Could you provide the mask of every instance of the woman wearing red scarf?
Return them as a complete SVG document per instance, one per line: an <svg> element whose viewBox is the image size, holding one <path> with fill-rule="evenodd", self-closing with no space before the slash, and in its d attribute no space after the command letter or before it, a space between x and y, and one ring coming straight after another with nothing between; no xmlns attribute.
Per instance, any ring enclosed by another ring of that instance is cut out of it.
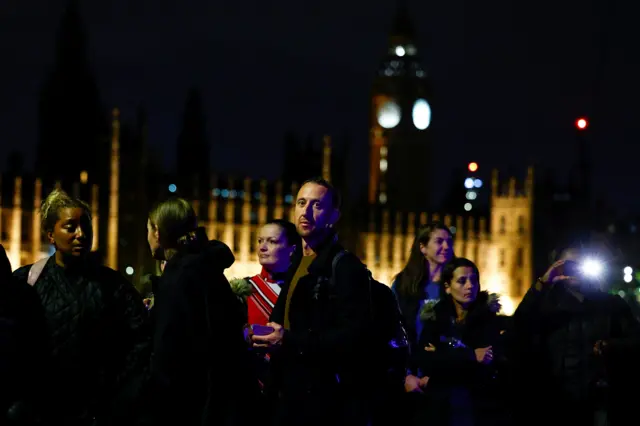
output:
<svg viewBox="0 0 640 426"><path fill-rule="evenodd" d="M265 325L269 321L269 317L278 297L286 273L290 265L292 253L300 246L300 238L294 225L286 220L276 219L265 224L257 232L257 251L259 262L262 268L260 273L252 277L232 280L231 283L235 293L246 301L247 309L247 323L251 325Z"/></svg>

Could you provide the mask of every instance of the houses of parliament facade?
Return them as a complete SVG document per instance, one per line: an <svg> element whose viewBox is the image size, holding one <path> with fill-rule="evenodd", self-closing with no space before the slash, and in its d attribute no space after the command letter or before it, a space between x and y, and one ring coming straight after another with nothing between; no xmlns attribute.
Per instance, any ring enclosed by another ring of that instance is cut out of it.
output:
<svg viewBox="0 0 640 426"><path fill-rule="evenodd" d="M514 178L502 179L495 170L491 179L490 212L487 217L453 215L446 212L427 211L429 179L420 175L432 147L430 128L432 100L427 75L420 65L406 13L399 13L389 44L387 55L379 68L372 88L369 145L369 185L366 202L345 207L339 232L344 245L359 256L379 281L389 284L405 264L418 225L432 221L440 221L449 226L455 237L455 254L474 260L480 269L483 289L501 294L504 313L511 314L533 280L532 244L534 176L531 167L522 183ZM57 181L50 176L5 176L0 187L0 242L4 245L14 269L38 260L53 252L41 233L39 208L44 196L55 184L88 202L92 210L94 233L93 248L108 266L127 274L138 287L144 274L157 272L148 250L145 230L149 201L155 194L147 189L156 181L162 181L165 196L168 180L148 175L145 168L148 161L143 149L132 153L122 139L128 137L121 127L119 111L112 110L110 135L101 142L104 149L93 154L99 158L102 151L109 164L89 170L73 171L77 182ZM178 164L177 187L191 187L191 192L178 194L191 200L209 237L226 243L234 252L237 261L225 272L228 278L252 276L260 269L255 253L256 233L260 225L273 218L288 218L293 221L293 201L299 185L292 179L271 182L213 176L205 170L194 170L194 176L186 176ZM314 159L324 177L334 181L339 167L334 155L331 137L325 136L321 151ZM181 150L188 155L198 155L197 146L183 146ZM140 134L146 134L143 124Z"/></svg>

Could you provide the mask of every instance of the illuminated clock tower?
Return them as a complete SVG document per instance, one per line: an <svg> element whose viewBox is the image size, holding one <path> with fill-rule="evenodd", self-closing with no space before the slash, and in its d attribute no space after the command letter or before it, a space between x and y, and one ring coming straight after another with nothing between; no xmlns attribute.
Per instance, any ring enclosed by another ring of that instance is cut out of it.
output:
<svg viewBox="0 0 640 426"><path fill-rule="evenodd" d="M386 56L379 69L373 85L371 109L369 203L385 205L395 209L416 211L427 209L429 202L429 189L430 182L427 173L430 165L431 123L432 116L431 105L431 95L426 71L421 67L407 8L400 6L398 10L392 35L391 35Z"/></svg>

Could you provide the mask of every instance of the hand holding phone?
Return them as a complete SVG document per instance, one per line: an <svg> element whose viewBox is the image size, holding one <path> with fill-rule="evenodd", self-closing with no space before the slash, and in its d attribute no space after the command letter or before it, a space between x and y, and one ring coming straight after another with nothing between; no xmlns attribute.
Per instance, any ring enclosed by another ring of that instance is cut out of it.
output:
<svg viewBox="0 0 640 426"><path fill-rule="evenodd" d="M251 327L253 334L260 336L265 336L270 334L274 332L275 331L273 327L260 325L258 324L252 324Z"/></svg>

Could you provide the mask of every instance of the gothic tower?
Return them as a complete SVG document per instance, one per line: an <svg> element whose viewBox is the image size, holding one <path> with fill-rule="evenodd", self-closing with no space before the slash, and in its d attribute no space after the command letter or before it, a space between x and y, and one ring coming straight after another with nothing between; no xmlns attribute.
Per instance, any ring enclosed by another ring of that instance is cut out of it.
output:
<svg viewBox="0 0 640 426"><path fill-rule="evenodd" d="M199 90L191 87L187 95L183 117L183 124L178 139L176 154L176 165L178 180L178 190L181 195L189 198L198 199L206 193L210 175L210 148L207 135L206 121L202 96Z"/></svg>
<svg viewBox="0 0 640 426"><path fill-rule="evenodd" d="M497 170L493 170L491 201L491 223L492 247L494 252L489 254L491 260L487 265L487 271L482 273L486 277L492 277L489 290L496 291L508 298L519 302L533 281L532 255L533 195L534 184L533 177L533 168L530 166L523 186L522 184L519 189L515 178L510 178L505 188L500 184Z"/></svg>
<svg viewBox="0 0 640 426"><path fill-rule="evenodd" d="M379 69L374 81L371 102L370 151L370 178L368 199L370 204L383 204L396 209L417 211L427 209L429 202L429 179L425 173L429 169L431 134L431 94L427 74L420 63L413 30L405 3L401 2L398 8L392 34L389 40L387 54Z"/></svg>
<svg viewBox="0 0 640 426"><path fill-rule="evenodd" d="M82 173L86 171L89 182L98 184L103 188L107 188L109 169L109 148L108 139L109 131L107 117L101 103L97 85L87 57L87 38L82 24L78 1L71 0L62 18L56 38L54 67L45 82L40 93L38 112L38 126L39 136L36 160L36 173L46 181L46 188L55 180L60 180L64 184L70 184L77 181Z"/></svg>

